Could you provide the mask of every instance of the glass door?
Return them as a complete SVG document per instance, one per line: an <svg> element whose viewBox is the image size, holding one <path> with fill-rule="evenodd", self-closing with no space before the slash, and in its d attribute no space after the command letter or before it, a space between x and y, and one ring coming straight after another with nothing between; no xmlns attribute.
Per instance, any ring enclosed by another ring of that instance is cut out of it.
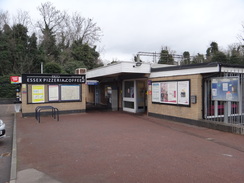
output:
<svg viewBox="0 0 244 183"><path fill-rule="evenodd" d="M147 104L146 98L147 100L146 93L146 80L125 80L123 83L123 111L131 112L135 113L140 112L145 112Z"/></svg>
<svg viewBox="0 0 244 183"><path fill-rule="evenodd" d="M135 87L136 85L136 81L134 80L126 80L124 81L123 82L123 111L131 112L135 113L136 111L136 91Z"/></svg>
<svg viewBox="0 0 244 183"><path fill-rule="evenodd" d="M146 90L147 92L146 85L146 81L144 80L137 80L136 83L136 94L137 92L136 96L137 100L136 105L136 112L145 112L147 103L146 98L147 98L146 95Z"/></svg>

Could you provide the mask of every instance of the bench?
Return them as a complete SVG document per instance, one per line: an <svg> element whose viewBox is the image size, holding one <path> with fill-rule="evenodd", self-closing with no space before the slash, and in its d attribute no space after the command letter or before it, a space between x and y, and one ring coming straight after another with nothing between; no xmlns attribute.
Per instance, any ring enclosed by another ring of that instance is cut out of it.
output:
<svg viewBox="0 0 244 183"><path fill-rule="evenodd" d="M59 112L58 108L56 108L52 106L37 106L35 110L35 116L36 120L40 123L41 110L42 111L52 110L51 111L52 116L55 120L56 118L58 122L59 120Z"/></svg>

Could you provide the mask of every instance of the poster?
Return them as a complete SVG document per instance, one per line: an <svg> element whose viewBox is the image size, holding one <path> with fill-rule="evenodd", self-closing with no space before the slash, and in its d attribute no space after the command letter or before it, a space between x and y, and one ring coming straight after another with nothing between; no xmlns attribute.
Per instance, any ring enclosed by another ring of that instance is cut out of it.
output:
<svg viewBox="0 0 244 183"><path fill-rule="evenodd" d="M152 83L152 102L160 102L160 83Z"/></svg>
<svg viewBox="0 0 244 183"><path fill-rule="evenodd" d="M59 85L49 85L49 101L58 101L59 99Z"/></svg>
<svg viewBox="0 0 244 183"><path fill-rule="evenodd" d="M187 105L189 105L189 81L178 81L178 104Z"/></svg>
<svg viewBox="0 0 244 183"><path fill-rule="evenodd" d="M76 101L81 99L80 94L80 85L61 85L61 100L64 101L69 101L76 100Z"/></svg>
<svg viewBox="0 0 244 183"><path fill-rule="evenodd" d="M221 77L217 78L212 78L211 83L211 88L212 100L221 101L239 101L239 77Z"/></svg>
<svg viewBox="0 0 244 183"><path fill-rule="evenodd" d="M183 81L177 81L157 82L152 82L152 102L154 102L166 104L177 104L189 106L190 104L190 80L185 80Z"/></svg>
<svg viewBox="0 0 244 183"><path fill-rule="evenodd" d="M32 85L32 103L44 103L45 99L44 94L44 85Z"/></svg>
<svg viewBox="0 0 244 183"><path fill-rule="evenodd" d="M161 102L164 103L171 103L176 104L177 102L177 82L162 82L161 85Z"/></svg>

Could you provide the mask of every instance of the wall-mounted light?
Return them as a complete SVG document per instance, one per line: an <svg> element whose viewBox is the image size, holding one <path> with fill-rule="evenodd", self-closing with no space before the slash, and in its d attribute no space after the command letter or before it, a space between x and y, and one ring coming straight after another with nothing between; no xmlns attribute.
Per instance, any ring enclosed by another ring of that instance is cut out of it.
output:
<svg viewBox="0 0 244 183"><path fill-rule="evenodd" d="M132 66L134 67L138 67L142 65L142 63L140 62L136 62L136 64Z"/></svg>
<svg viewBox="0 0 244 183"><path fill-rule="evenodd" d="M141 66L142 63L140 62L136 62L136 66Z"/></svg>

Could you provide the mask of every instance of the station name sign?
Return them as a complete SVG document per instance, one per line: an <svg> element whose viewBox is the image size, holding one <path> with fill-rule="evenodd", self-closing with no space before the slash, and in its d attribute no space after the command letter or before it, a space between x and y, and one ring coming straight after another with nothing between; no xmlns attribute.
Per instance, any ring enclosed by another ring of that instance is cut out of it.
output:
<svg viewBox="0 0 244 183"><path fill-rule="evenodd" d="M29 84L82 84L86 82L86 78L85 75L69 75L51 74L22 74L22 83Z"/></svg>

